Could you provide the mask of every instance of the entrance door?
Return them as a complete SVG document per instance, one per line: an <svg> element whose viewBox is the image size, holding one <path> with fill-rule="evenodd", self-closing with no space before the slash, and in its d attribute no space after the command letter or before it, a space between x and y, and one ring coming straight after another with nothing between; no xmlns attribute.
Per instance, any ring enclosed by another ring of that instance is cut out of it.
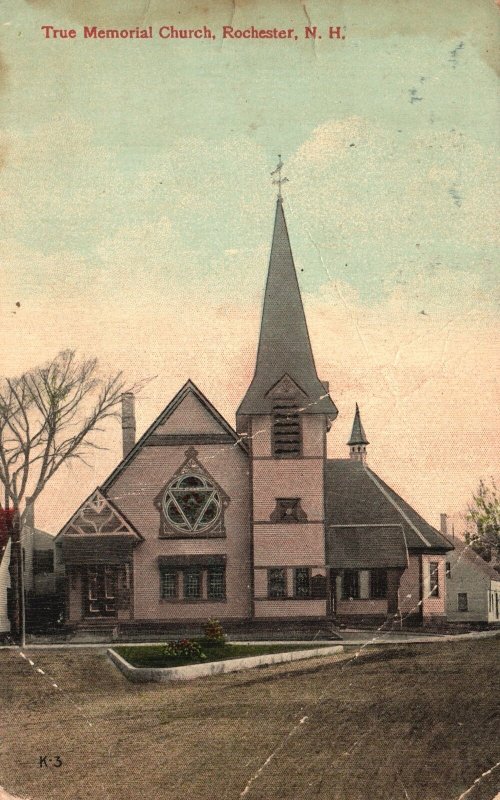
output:
<svg viewBox="0 0 500 800"><path fill-rule="evenodd" d="M84 584L84 593L85 615L88 617L115 617L117 613L117 602L118 568L113 566L98 565L98 566L88 567Z"/></svg>

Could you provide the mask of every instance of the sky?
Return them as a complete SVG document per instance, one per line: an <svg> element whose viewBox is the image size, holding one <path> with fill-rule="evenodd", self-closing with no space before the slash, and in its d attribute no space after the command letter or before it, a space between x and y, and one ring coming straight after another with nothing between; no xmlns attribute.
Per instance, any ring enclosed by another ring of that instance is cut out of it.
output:
<svg viewBox="0 0 500 800"><path fill-rule="evenodd" d="M497 4L484 0L444 0L438 4L403 0L288 2L238 1L206 3L123 0L112 7L97 0L3 0L0 22L2 137L0 184L2 231L0 247L3 374L13 375L47 360L66 347L99 358L103 371L122 369L130 384L149 379L137 400L138 433L142 432L190 377L233 425L236 408L252 376L275 205L271 174L280 152L285 163L285 211L318 370L340 411L329 437L329 456L344 457L356 401L369 439L369 464L435 525L441 511L462 511L480 479L498 474L498 180ZM111 422L102 442L109 447L89 466L62 470L40 499L36 522L53 533L114 466L120 456L120 424ZM120 28L171 25L187 28L209 25L215 40L84 40L83 25ZM220 37L222 26L295 28L298 40L230 40ZM41 25L76 29L76 39L44 39ZM304 39L304 26L317 26L323 39ZM328 26L341 26L345 40L328 39Z"/></svg>

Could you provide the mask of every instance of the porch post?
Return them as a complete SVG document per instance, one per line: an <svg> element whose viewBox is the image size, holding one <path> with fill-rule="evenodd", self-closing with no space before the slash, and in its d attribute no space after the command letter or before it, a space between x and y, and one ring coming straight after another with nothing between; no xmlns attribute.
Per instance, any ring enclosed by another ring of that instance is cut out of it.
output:
<svg viewBox="0 0 500 800"><path fill-rule="evenodd" d="M393 616L398 613L399 607L399 588L401 577L403 570L399 569L387 569L387 612L389 616Z"/></svg>

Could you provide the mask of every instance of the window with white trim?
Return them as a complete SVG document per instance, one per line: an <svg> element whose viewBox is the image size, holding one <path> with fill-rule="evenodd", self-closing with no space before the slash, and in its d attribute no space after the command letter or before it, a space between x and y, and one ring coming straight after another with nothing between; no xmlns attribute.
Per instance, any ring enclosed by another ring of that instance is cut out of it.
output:
<svg viewBox="0 0 500 800"><path fill-rule="evenodd" d="M430 596L435 598L439 597L439 562L430 561L429 564Z"/></svg>

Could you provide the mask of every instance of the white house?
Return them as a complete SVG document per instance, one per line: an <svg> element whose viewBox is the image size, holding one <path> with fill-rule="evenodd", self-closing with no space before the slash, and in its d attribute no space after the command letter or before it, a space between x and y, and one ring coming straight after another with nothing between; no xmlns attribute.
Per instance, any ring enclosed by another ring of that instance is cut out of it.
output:
<svg viewBox="0 0 500 800"><path fill-rule="evenodd" d="M447 553L446 568L446 611L448 620L454 622L495 623L500 624L500 574L493 566L478 555L463 539L456 537L448 537L456 549ZM441 517L441 533L447 534L447 519L444 513Z"/></svg>

